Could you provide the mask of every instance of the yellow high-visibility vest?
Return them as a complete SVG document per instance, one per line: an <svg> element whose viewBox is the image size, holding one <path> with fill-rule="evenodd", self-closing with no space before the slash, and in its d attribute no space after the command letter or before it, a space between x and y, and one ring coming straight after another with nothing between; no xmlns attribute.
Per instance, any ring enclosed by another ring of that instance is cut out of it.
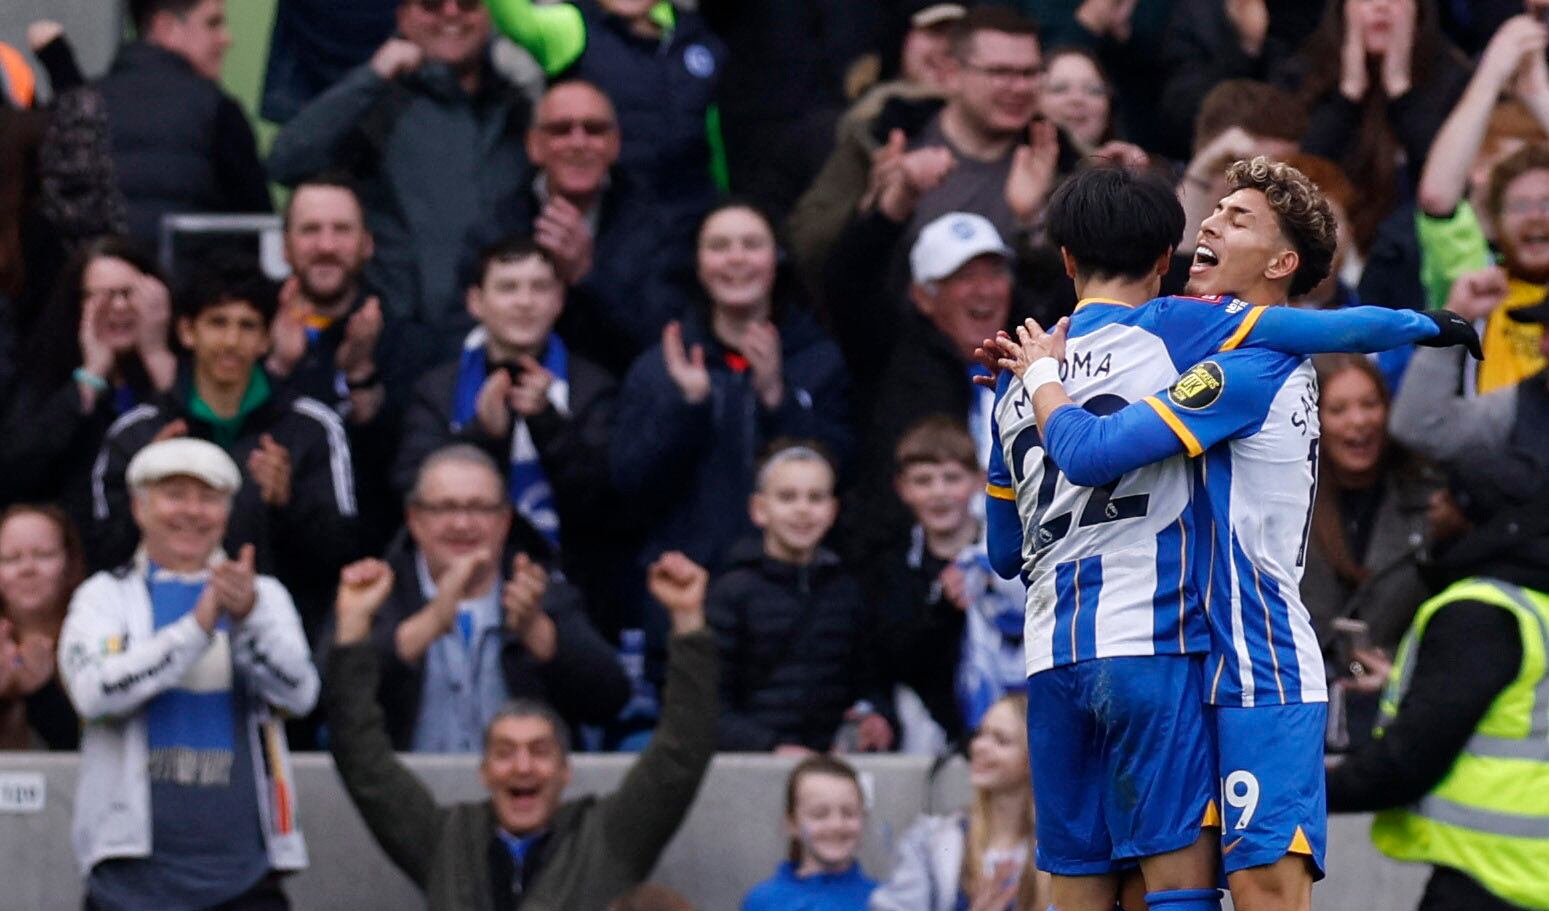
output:
<svg viewBox="0 0 1549 911"><path fill-rule="evenodd" d="M1549 649L1549 595L1494 580L1475 578L1461 581L1422 605L1400 646L1382 697L1376 733L1379 737L1394 718L1411 679L1419 643L1434 613L1451 603L1467 600L1497 605L1514 615L1522 641L1523 657L1516 679L1496 697L1444 779L1428 794L1411 806L1379 813L1371 829L1374 846L1393 859L1443 865L1462 871L1503 900L1536 911L1549 911L1549 675L1545 672Z"/></svg>

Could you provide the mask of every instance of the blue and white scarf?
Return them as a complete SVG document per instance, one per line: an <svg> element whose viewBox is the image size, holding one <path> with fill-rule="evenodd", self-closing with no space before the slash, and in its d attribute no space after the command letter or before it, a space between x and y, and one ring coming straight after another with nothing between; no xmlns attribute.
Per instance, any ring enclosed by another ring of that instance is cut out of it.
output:
<svg viewBox="0 0 1549 911"><path fill-rule="evenodd" d="M955 562L966 577L966 588L972 600L966 612L964 635L956 682L959 704L966 730L975 730L989 708L1003 696L1026 690L1026 667L1023 644L1024 628L1025 589L1020 580L1002 580L991 568L984 546L981 542L961 552Z"/></svg>
<svg viewBox="0 0 1549 911"><path fill-rule="evenodd" d="M145 712L149 753L148 768L151 779L188 786L229 785L234 755L236 722L232 664L227 617L220 616L209 647L176 685L148 701ZM193 609L209 580L209 571L188 575L176 573L146 562L146 579L155 630L174 624Z"/></svg>
<svg viewBox="0 0 1549 911"><path fill-rule="evenodd" d="M552 489L544 472L534 441L524 419L517 414L513 423L509 461L508 484L509 497L517 512L557 550L559 543L560 524ZM488 375L486 350L487 332L482 326L468 334L463 346L454 394L451 429L458 434L474 419L478 395ZM569 416L568 353L563 341L555 334L549 334L541 366L555 377L548 390L548 399L562 415Z"/></svg>

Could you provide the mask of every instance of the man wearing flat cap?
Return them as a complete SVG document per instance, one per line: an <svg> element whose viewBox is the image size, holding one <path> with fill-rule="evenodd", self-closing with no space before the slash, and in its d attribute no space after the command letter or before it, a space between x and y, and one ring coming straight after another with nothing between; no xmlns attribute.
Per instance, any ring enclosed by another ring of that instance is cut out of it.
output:
<svg viewBox="0 0 1549 911"><path fill-rule="evenodd" d="M282 719L311 711L320 684L291 596L275 579L255 574L253 546L245 544L234 560L221 550L234 495L243 482L237 466L221 448L207 441L179 437L147 445L128 463L126 476L141 544L129 564L113 572L98 572L76 590L61 634L60 669L65 687L84 724L72 840L81 872L86 876L86 908L288 908L277 877L306 866Z"/></svg>

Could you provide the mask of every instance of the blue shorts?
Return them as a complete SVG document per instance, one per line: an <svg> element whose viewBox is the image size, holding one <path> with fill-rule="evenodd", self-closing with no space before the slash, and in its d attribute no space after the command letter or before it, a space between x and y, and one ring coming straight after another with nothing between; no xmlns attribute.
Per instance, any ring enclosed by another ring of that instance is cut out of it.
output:
<svg viewBox="0 0 1549 911"><path fill-rule="evenodd" d="M1252 707L1206 706L1206 710L1217 744L1223 819L1222 834L1223 869L1227 873L1274 863L1289 854L1304 854L1313 864L1315 881L1324 877L1327 813L1324 747L1327 706L1324 702Z"/></svg>
<svg viewBox="0 0 1549 911"><path fill-rule="evenodd" d="M1143 656L1089 660L1033 674L1028 681L1028 736L1036 812L1037 867L1053 874L1071 876L1099 875L1134 866L1126 861L1176 851L1199 840L1202 823L1212 814L1216 779L1202 696L1202 659L1198 656Z"/></svg>

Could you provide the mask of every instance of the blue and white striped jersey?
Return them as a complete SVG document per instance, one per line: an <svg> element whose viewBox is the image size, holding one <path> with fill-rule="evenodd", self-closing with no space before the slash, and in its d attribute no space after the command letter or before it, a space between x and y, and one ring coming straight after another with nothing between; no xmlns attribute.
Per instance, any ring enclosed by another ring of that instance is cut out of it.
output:
<svg viewBox="0 0 1549 911"><path fill-rule="evenodd" d="M988 494L1016 505L1014 523L1003 509L989 509L991 559L1004 574L1016 551L1028 590L1025 644L1029 674L1079 661L1112 656L1206 652L1212 643L1198 586L1231 566L1197 570L1197 557L1213 555L1219 542L1200 541L1197 534L1238 524L1243 563L1215 593L1229 590L1252 611L1268 605L1265 641L1274 636L1268 659L1276 693L1292 701L1319 698L1305 675L1302 636L1292 619L1275 626L1275 616L1296 616L1296 577L1268 555L1285 545L1283 487L1300 479L1262 467L1260 460L1278 464L1285 441L1271 434L1229 452L1244 465L1225 493L1196 506L1181 434L1188 426L1152 392L1175 385L1177 394L1211 389L1209 373L1181 372L1216 353L1272 348L1298 355L1324 351L1369 352L1432 338L1439 329L1425 314L1368 307L1322 312L1249 306L1241 300L1173 297L1154 300L1134 309L1112 302L1084 301L1073 317L1060 379L1078 408L1055 411L1042 440L1022 381L1004 374L997 395ZM1234 617L1246 640L1236 670L1223 669L1215 695L1229 704L1235 687L1254 692L1259 648L1249 631L1265 611ZM1256 499L1273 509L1273 520L1240 516ZM1256 416L1262 422L1290 408L1288 398ZM1218 491L1233 469L1217 466L1211 490ZM1300 458L1307 468L1310 442L1303 442ZM1295 494L1293 507L1309 495L1305 487ZM1249 387L1263 392L1268 380Z"/></svg>
<svg viewBox="0 0 1549 911"><path fill-rule="evenodd" d="M1196 527L1210 539L1196 554L1193 575L1210 626L1212 646L1207 671L1207 700L1214 704L1245 707L1326 701L1325 668L1309 614L1299 595L1317 483L1319 426L1317 382L1310 360L1263 350L1243 350L1222 355L1194 367L1165 394L1146 399L1194 458Z"/></svg>
<svg viewBox="0 0 1549 911"><path fill-rule="evenodd" d="M1232 706L1276 705L1326 701L1322 656L1299 590L1315 494L1319 430L1315 373L1306 359L1261 349L1246 349L1218 354L1192 367L1168 388L1114 415L1099 418L1068 406L1053 413L1046 426L1050 457L1075 479L1095 484L1150 463L1166 464L1192 456L1192 523L1200 542L1192 554L1190 594L1197 598L1211 633L1206 698L1216 704Z"/></svg>
<svg viewBox="0 0 1549 911"><path fill-rule="evenodd" d="M1044 451L1030 401L1020 379L1003 373L994 411L996 447L991 453L989 495L1014 502L1022 532L1022 572L1028 586L1024 641L1028 674L1089 659L1126 655L1201 653L1208 649L1209 633L1188 589L1190 552L1194 542L1188 461L1182 457L1140 467L1112 483L1096 488L1078 486L1062 475ZM1173 382L1182 370L1215 352L1235 348L1251 329L1260 310L1231 299L1219 303L1189 298L1159 298L1137 308L1103 300L1084 300L1072 317L1062 378L1071 398L1092 414L1110 414Z"/></svg>

